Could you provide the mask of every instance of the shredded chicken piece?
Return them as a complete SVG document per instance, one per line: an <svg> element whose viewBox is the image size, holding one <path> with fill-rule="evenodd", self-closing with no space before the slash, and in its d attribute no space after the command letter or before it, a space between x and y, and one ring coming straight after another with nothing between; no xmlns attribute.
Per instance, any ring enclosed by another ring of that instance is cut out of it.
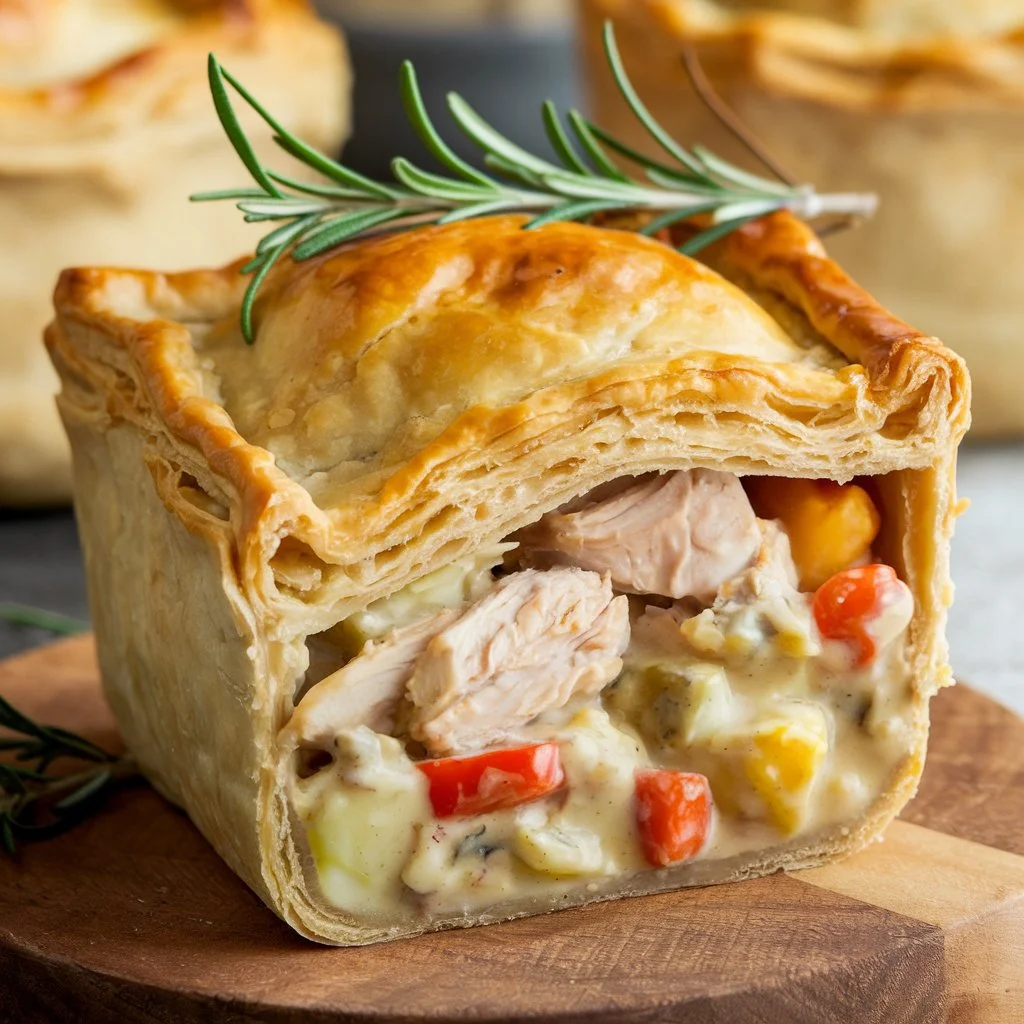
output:
<svg viewBox="0 0 1024 1024"><path fill-rule="evenodd" d="M502 744L514 736L516 729L545 711L564 706L575 694L596 694L622 671L621 656L629 640L628 602L624 596L613 597L610 580L580 569L526 570L507 576L487 595L429 642L409 683L408 693L413 705L409 732L437 756Z"/></svg>
<svg viewBox="0 0 1024 1024"><path fill-rule="evenodd" d="M748 566L762 544L757 519L738 478L729 473L697 469L644 478L609 497L599 489L590 497L547 515L515 536L521 542L522 562L541 569L554 565L570 565L610 575L615 589L640 594L652 594L678 599L692 597L710 603L721 585Z"/></svg>
<svg viewBox="0 0 1024 1024"><path fill-rule="evenodd" d="M287 727L287 732L303 745L320 746L332 743L339 732L365 725L375 732L392 733L395 713L417 661L433 637L458 618L458 610L446 609L425 619L397 629L379 642L368 641L358 655L340 669L316 683L299 702Z"/></svg>
<svg viewBox="0 0 1024 1024"><path fill-rule="evenodd" d="M684 601L667 608L663 608L653 605L648 605L632 624L630 653L641 652L647 656L656 655L670 656L678 654L682 642L680 630L681 624L699 613L700 607L694 607L692 602Z"/></svg>
<svg viewBox="0 0 1024 1024"><path fill-rule="evenodd" d="M668 609L649 604L633 622L632 647L648 656L677 653L682 643L694 646L704 654L722 655L729 648L724 630L730 631L752 643L763 641L764 623L772 632L790 637L803 637L809 632L809 612L807 602L797 589L797 575L787 535L777 522L758 520L757 525L762 541L753 563L721 586L711 606L702 610L693 600L676 601ZM732 653L738 653L743 645L736 638L731 643ZM791 650L799 645L789 642Z"/></svg>
<svg viewBox="0 0 1024 1024"><path fill-rule="evenodd" d="M715 600L715 605L719 606L728 601L749 602L756 599L780 596L792 597L798 592L798 575L792 555L788 535L775 520L756 520L760 541L756 556L750 566L722 585Z"/></svg>

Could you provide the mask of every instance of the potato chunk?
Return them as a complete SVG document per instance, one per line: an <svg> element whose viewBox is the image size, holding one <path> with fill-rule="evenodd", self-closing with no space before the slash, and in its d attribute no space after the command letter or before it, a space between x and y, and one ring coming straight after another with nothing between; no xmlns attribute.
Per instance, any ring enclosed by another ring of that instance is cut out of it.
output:
<svg viewBox="0 0 1024 1024"><path fill-rule="evenodd" d="M854 565L867 556L880 527L880 516L868 492L856 484L839 484L829 480L808 480L773 477L755 477L744 480L755 511L760 518L781 520L789 537L791 552L799 574L801 590L814 590L836 573Z"/></svg>

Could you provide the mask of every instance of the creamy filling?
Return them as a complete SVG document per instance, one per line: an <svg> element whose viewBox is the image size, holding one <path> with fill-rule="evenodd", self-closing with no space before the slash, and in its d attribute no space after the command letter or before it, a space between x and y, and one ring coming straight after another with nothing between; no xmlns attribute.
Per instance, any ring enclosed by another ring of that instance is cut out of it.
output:
<svg viewBox="0 0 1024 1024"><path fill-rule="evenodd" d="M340 762L336 770L298 782L295 804L306 825L324 896L333 904L354 911L395 913L413 907L429 914L474 910L531 893L563 890L567 879L583 881L633 873L646 867L637 840L633 801L635 769L650 764L640 740L613 725L609 714L596 704L545 716L528 726L526 738L557 742L566 784L550 797L470 817L440 819L432 812L426 777L416 769L398 741L363 728L339 736Z"/></svg>
<svg viewBox="0 0 1024 1024"><path fill-rule="evenodd" d="M550 521L430 575L340 624L331 632L344 665L307 690L282 738L297 751L293 806L303 822L323 896L337 907L384 921L414 915L446 917L532 897L548 898L688 860L729 858L813 836L854 822L881 793L912 745L911 694L905 634L913 609L909 592L886 567L846 568L814 593L800 589L783 521L756 519L735 478L688 482L685 493L706 496L681 519L678 479L658 488L643 480L641 516L630 492L557 511L563 521L582 507L588 516L570 523L571 543L562 544ZM611 521L625 555L601 532L601 574L588 568L587 531L604 531ZM671 580L677 596L636 593L631 580ZM721 548L723 580L715 583L715 551ZM752 555L738 558L737 546L749 543L753 524ZM681 564L651 566L652 554ZM711 811L702 814L701 794L710 794ZM870 563L864 544L854 563ZM710 510L717 523L698 522Z"/></svg>

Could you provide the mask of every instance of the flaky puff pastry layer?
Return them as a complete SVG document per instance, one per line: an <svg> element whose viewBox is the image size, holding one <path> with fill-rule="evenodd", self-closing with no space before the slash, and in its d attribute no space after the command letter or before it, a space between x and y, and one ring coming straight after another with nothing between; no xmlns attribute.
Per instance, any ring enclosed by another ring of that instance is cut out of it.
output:
<svg viewBox="0 0 1024 1024"><path fill-rule="evenodd" d="M7 240L6 258L0 264L0 303L4 316L0 353L0 505L52 502L70 498L69 454L53 401L58 385L39 342L50 315L52 290L60 269L83 262L180 268L237 258L256 243L259 233L229 208L189 205L189 193L237 184L245 173L218 124L207 85L206 57L212 51L253 88L289 128L328 151L335 150L346 132L349 76L342 43L335 31L317 20L305 0L23 0L0 8L0 229ZM241 116L261 155L278 152L265 125L246 111Z"/></svg>
<svg viewBox="0 0 1024 1024"><path fill-rule="evenodd" d="M305 638L472 549L493 543L574 496L624 474L706 467L746 474L875 479L884 522L879 554L895 566L916 597L909 651L915 694L915 742L882 798L848 827L727 861L701 861L571 894L560 906L810 865L852 851L877 834L914 791L924 759L928 697L950 679L942 628L950 598L948 543L954 522L954 452L968 422L968 377L958 356L889 315L830 261L809 229L783 213L744 227L707 256L715 270L634 233L563 223L524 233L519 218L485 219L365 241L302 264L282 264L257 301L255 346L244 346L237 327L243 281L235 268L175 275L95 269L65 271L47 344L64 384L59 404L74 450L76 496L104 682L127 741L158 789L183 806L221 854L279 915L310 938L345 945L554 909L543 900L514 902L474 915L383 925L327 906L288 798L295 765L277 741L307 663Z"/></svg>
<svg viewBox="0 0 1024 1024"><path fill-rule="evenodd" d="M623 102L609 74L600 36L605 18L613 19L625 66L654 115L679 139L698 142L746 166L751 156L694 95L682 62L683 47L692 44L713 86L797 182L810 182L823 191L875 191L881 200L877 214L858 231L836 235L829 248L852 275L898 315L941 337L968 361L975 387L973 435L1024 435L1024 363L1019 354L1024 323L1024 295L1016 283L1024 277L1020 240L1024 227L1024 194L1017 185L1024 173L1024 6L1017 0L727 0L579 0L589 95L599 124L647 151L652 143Z"/></svg>

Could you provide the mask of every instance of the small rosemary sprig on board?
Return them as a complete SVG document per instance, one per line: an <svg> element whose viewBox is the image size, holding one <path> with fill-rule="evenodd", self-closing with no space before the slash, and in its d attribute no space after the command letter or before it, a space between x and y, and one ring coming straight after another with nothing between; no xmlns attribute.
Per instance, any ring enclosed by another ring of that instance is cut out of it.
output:
<svg viewBox="0 0 1024 1024"><path fill-rule="evenodd" d="M84 738L59 727L38 724L0 697L0 729L11 735L0 734L0 753L8 755L0 764L0 850L13 856L18 840L24 838L43 838L60 832L82 819L106 793L114 782L137 775L138 768L129 755L116 757ZM86 767L70 774L50 771L55 761L73 759L85 763Z"/></svg>
<svg viewBox="0 0 1024 1024"><path fill-rule="evenodd" d="M482 151L488 173L468 164L446 144L429 117L410 61L401 66L400 87L406 113L422 141L448 174L426 171L401 156L392 161L393 182L376 182L317 151L283 127L211 54L209 60L210 89L221 126L258 187L207 192L190 197L196 201L233 200L248 222L281 222L260 241L255 256L241 271L252 276L241 307L242 334L249 344L253 341L252 305L258 289L275 263L290 249L293 259L305 260L358 236L428 224L441 224L502 212L525 212L535 215L523 227L528 230L556 220L581 221L600 213L649 211L657 214L641 231L649 235L698 214L708 214L711 224L679 248L690 256L749 221L784 208L808 220L824 214L871 215L877 202L873 195L860 193L818 194L813 187L764 178L737 167L700 146L683 147L668 134L645 107L625 72L610 23L605 23L604 46L614 80L634 115L669 159L653 160L606 132L574 109L563 118L550 100L541 107L544 126L560 165L527 152L494 129L457 93L448 94L448 108L460 131ZM270 169L259 160L232 107L228 85L272 128L274 140L284 151L327 179L323 184L308 184ZM611 154L628 159L643 171L643 180L627 173Z"/></svg>
<svg viewBox="0 0 1024 1024"><path fill-rule="evenodd" d="M0 853L15 854L19 839L46 838L74 825L89 813L116 782L138 775L137 765L130 755L114 756L85 738L62 728L37 723L0 696ZM66 616L14 603L0 603L0 620L64 635L78 634L88 629L88 624ZM85 767L71 773L51 771L53 763L70 759L84 763Z"/></svg>
<svg viewBox="0 0 1024 1024"><path fill-rule="evenodd" d="M0 620L17 626L44 630L59 635L69 636L88 631L89 627L87 622L57 613L12 602L0 602Z"/></svg>

